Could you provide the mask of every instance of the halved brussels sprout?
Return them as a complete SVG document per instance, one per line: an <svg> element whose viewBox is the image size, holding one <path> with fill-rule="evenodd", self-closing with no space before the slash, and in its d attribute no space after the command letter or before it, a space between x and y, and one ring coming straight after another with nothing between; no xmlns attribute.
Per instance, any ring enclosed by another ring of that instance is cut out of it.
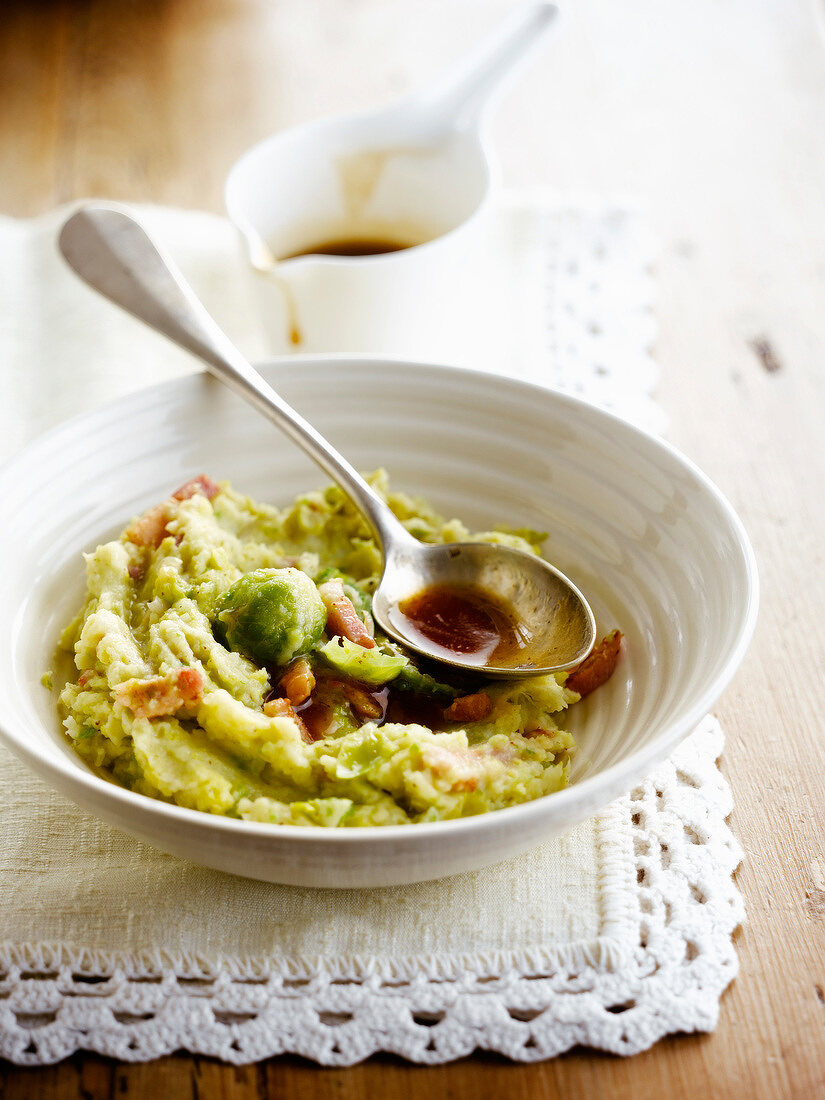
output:
<svg viewBox="0 0 825 1100"><path fill-rule="evenodd" d="M394 682L395 689L432 697L434 699L447 702L458 697L459 693L455 688L438 681L428 674L421 671L408 661Z"/></svg>
<svg viewBox="0 0 825 1100"><path fill-rule="evenodd" d="M406 657L382 653L378 648L368 649L342 637L335 637L317 650L328 663L344 676L371 685L381 685L395 679L407 663Z"/></svg>

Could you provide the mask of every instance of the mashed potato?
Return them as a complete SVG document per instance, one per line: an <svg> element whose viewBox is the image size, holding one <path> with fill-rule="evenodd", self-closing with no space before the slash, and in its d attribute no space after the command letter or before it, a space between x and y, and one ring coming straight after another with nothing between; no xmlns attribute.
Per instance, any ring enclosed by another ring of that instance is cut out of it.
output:
<svg viewBox="0 0 825 1100"><path fill-rule="evenodd" d="M373 628L369 607L382 559L364 520L336 486L303 495L284 511L256 502L229 487L200 476L130 525L119 539L100 546L86 558L87 595L84 607L62 635L61 647L71 654L78 675L63 687L59 703L67 737L93 770L136 792L195 809L254 821L331 827L418 823L478 814L540 797L566 786L573 741L556 723L558 714L580 697L566 685L564 674L496 682L446 680L436 665L426 670ZM424 541L488 540L536 551L542 536L532 532L471 533L457 520L445 522L422 501L390 492L382 472L371 479L410 532Z"/></svg>

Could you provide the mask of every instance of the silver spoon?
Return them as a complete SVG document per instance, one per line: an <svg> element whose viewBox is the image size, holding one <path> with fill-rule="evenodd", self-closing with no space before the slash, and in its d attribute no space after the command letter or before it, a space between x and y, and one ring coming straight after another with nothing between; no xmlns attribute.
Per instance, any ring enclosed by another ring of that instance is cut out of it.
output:
<svg viewBox="0 0 825 1100"><path fill-rule="evenodd" d="M206 363L209 371L270 419L320 465L325 472L345 490L369 522L383 552L384 570L373 600L373 618L387 634L419 654L448 665L492 677L516 677L570 669L585 659L595 641L595 620L586 600L572 582L547 562L528 553L488 543L424 544L412 536L353 467L264 381L212 319L173 263L161 255L138 222L114 206L90 203L71 216L61 230L59 245L63 256L78 275L99 292ZM469 584L475 592L489 594L494 606L505 607L515 629L516 644L489 652L462 653L442 647L417 630L398 605L433 586L444 586L458 594L467 592Z"/></svg>

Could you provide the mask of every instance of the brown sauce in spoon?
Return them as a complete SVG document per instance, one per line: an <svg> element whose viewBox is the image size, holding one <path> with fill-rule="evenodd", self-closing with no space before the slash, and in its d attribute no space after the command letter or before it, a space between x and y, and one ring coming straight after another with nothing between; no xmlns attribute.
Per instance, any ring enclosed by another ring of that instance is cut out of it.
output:
<svg viewBox="0 0 825 1100"><path fill-rule="evenodd" d="M437 584L429 586L398 604L398 612L403 621L399 625L411 639L417 634L427 641L451 654L477 658L479 666L509 657L521 650L529 640L515 623L508 608L491 594L474 585L459 585Z"/></svg>

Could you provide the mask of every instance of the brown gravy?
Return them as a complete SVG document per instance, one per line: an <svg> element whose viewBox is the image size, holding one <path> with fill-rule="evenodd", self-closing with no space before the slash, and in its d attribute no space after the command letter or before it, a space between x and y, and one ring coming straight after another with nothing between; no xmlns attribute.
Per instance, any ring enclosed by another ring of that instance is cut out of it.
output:
<svg viewBox="0 0 825 1100"><path fill-rule="evenodd" d="M377 713L359 716L362 721L371 721L379 725L386 721L404 724L420 724L436 731L450 727L444 717L444 710L449 701L439 702L430 697L396 689L390 684L377 688L363 684L353 686L371 700ZM316 686L310 698L295 708L314 741L327 736L335 707L344 704L352 704L346 693L345 685L334 678L321 674L316 681Z"/></svg>
<svg viewBox="0 0 825 1100"><path fill-rule="evenodd" d="M489 593L474 585L432 585L399 603L398 611L412 630L444 650L464 656L477 656L482 663L512 655L524 647L526 641L514 622L509 610Z"/></svg>
<svg viewBox="0 0 825 1100"><path fill-rule="evenodd" d="M404 242L388 239L353 238L321 242L310 247L291 253L282 259L291 259L303 256L317 256L362 257L385 254L400 251L413 246L413 242Z"/></svg>

